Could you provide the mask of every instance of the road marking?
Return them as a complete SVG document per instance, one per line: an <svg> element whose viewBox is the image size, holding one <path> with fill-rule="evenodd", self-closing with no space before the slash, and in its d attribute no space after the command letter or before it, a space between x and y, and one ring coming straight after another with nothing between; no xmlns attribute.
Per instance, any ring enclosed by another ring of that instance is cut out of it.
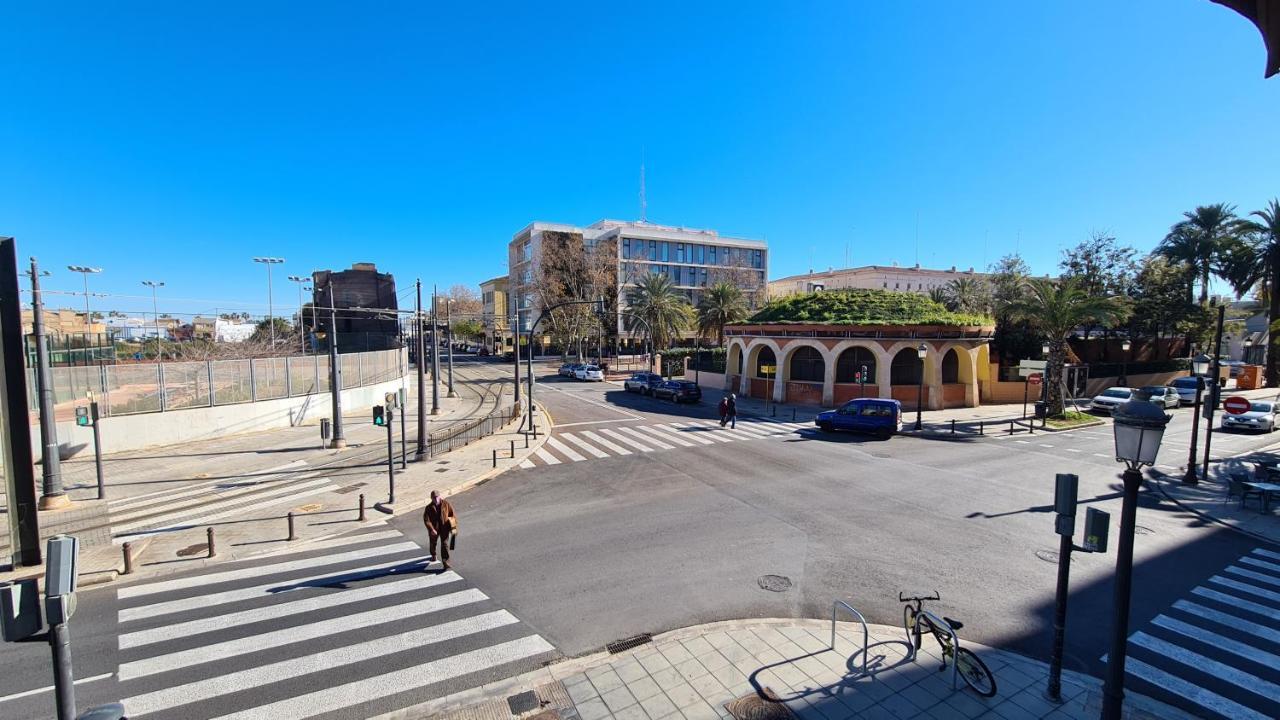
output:
<svg viewBox="0 0 1280 720"><path fill-rule="evenodd" d="M538 448L531 454L540 460L545 464L552 465L561 463L561 461L556 457L552 455L543 448Z"/></svg>
<svg viewBox="0 0 1280 720"><path fill-rule="evenodd" d="M695 430L699 428L709 429L710 432L703 431L712 442L730 443L736 441L731 437L726 437L724 433L720 432L722 428L719 425L718 421L700 421L699 423L682 426L691 430Z"/></svg>
<svg viewBox="0 0 1280 720"><path fill-rule="evenodd" d="M628 418L624 419L603 420L591 421L586 421L570 423L557 423L555 428L560 428L580 426L617 423L632 422L632 419Z"/></svg>
<svg viewBox="0 0 1280 720"><path fill-rule="evenodd" d="M347 570L333 570L302 578L287 580L278 580L252 587L218 593L207 593L183 599L172 600L119 610L119 622L123 623L246 600L277 596L282 593L299 591L305 589L319 589L376 575L384 575L399 568L420 572L426 565L425 555L415 543L405 543L421 553L415 558L407 558L395 561L386 561ZM448 571L439 577L449 576Z"/></svg>
<svg viewBox="0 0 1280 720"><path fill-rule="evenodd" d="M1273 643L1280 644L1280 631L1266 626L1243 619L1231 614L1218 611L1196 603L1184 600L1178 600L1173 604L1173 608L1223 625L1232 629L1246 632Z"/></svg>
<svg viewBox="0 0 1280 720"><path fill-rule="evenodd" d="M657 436L662 437L664 441L672 442L683 447L694 447L695 443L678 436L678 431L667 433L662 432L665 428L661 425L651 425L643 428Z"/></svg>
<svg viewBox="0 0 1280 720"><path fill-rule="evenodd" d="M1042 443L1038 445L1043 448L1052 448L1056 446L1053 446L1055 445Z"/></svg>
<svg viewBox="0 0 1280 720"><path fill-rule="evenodd" d="M609 458L609 454L597 448L593 445L578 437L571 433L561 433L560 437L572 443L597 458Z"/></svg>
<svg viewBox="0 0 1280 720"><path fill-rule="evenodd" d="M1017 443L1020 444L1032 444L1028 441L1019 439L1014 441Z"/></svg>
<svg viewBox="0 0 1280 720"><path fill-rule="evenodd" d="M574 462L579 462L587 459L557 439L553 436L547 436L547 445L549 445L561 455Z"/></svg>
<svg viewBox="0 0 1280 720"><path fill-rule="evenodd" d="M518 623L517 619L506 609L337 648L170 687L128 698L123 701L132 718L162 710L284 681L300 676L375 659L409 649L448 641ZM279 717L274 713L263 713L258 707L256 717ZM324 712L331 709L315 707L312 712ZM369 697L361 697L356 702L368 701Z"/></svg>
<svg viewBox="0 0 1280 720"><path fill-rule="evenodd" d="M308 613L333 607L370 601L385 597L412 597L413 593L462 580L454 572L425 575L360 587L344 589L338 592L319 595L306 595L288 602L158 627L119 635L118 643L121 650L223 630L229 628Z"/></svg>
<svg viewBox="0 0 1280 720"><path fill-rule="evenodd" d="M1246 610L1263 616L1275 621L1280 621L1280 612L1263 605L1204 587L1195 587L1191 593L1229 605L1237 610Z"/></svg>
<svg viewBox="0 0 1280 720"><path fill-rule="evenodd" d="M544 653L554 651L553 647L539 636L534 635L475 650L362 680L283 700L221 717L215 720L258 720L262 718L285 720L308 718L319 714L353 706L384 695L391 689L422 687Z"/></svg>
<svg viewBox="0 0 1280 720"><path fill-rule="evenodd" d="M476 588L450 594L371 610L294 627L289 627L246 637L151 657L139 661L123 663L119 666L119 676L122 681L188 667L282 646L429 614L480 602L489 598Z"/></svg>
<svg viewBox="0 0 1280 720"><path fill-rule="evenodd" d="M1209 579L1209 581L1244 592L1261 597L1273 603L1280 603L1280 593L1278 593L1251 585L1247 583L1239 582L1219 575L1215 575Z"/></svg>
<svg viewBox="0 0 1280 720"><path fill-rule="evenodd" d="M1247 564L1280 573L1280 565L1270 563L1247 556L1240 558L1239 562Z"/></svg>
<svg viewBox="0 0 1280 720"><path fill-rule="evenodd" d="M598 434L592 431L582 431L581 434L592 441L620 455L630 455L632 452L610 441Z"/></svg>
<svg viewBox="0 0 1280 720"><path fill-rule="evenodd" d="M1280 587L1280 579L1272 576L1241 568L1234 566L1226 568L1225 572L1237 575L1267 584Z"/></svg>
<svg viewBox="0 0 1280 720"><path fill-rule="evenodd" d="M1157 653L1162 657L1171 659L1275 702L1280 702L1280 686L1195 652L1139 631L1130 636L1129 642Z"/></svg>
<svg viewBox="0 0 1280 720"><path fill-rule="evenodd" d="M625 434L629 436L663 449L670 450L674 449L674 445L669 445L662 441L641 433L631 426L622 426L617 428L617 432Z"/></svg>
<svg viewBox="0 0 1280 720"><path fill-rule="evenodd" d="M1078 449L1072 448L1067 448L1066 451L1068 452L1077 453L1081 453L1082 451Z"/></svg>
<svg viewBox="0 0 1280 720"><path fill-rule="evenodd" d="M601 428L600 433L626 444L643 452L652 452L654 448L642 444L635 440L613 430Z"/></svg>
<svg viewBox="0 0 1280 720"><path fill-rule="evenodd" d="M0 703L35 695L55 691L55 686L46 686L48 687L38 688L0 697ZM74 680L72 685L78 685L112 677L112 673L98 675Z"/></svg>
<svg viewBox="0 0 1280 720"><path fill-rule="evenodd" d="M776 436L782 434L787 434L787 431L781 432L756 425L743 422L738 424L737 432L744 432L760 438Z"/></svg>
<svg viewBox="0 0 1280 720"><path fill-rule="evenodd" d="M129 496L115 500L108 501L108 508L113 511L154 499L153 502L162 502L178 496L174 494L175 490L171 487L170 489ZM307 465L306 461L297 460L277 467L256 471L251 471L243 476L236 476L248 481L255 481L279 474L285 470ZM222 478L200 482L196 485L186 485L183 489L190 489L201 488L234 482L236 478Z"/></svg>
<svg viewBox="0 0 1280 720"><path fill-rule="evenodd" d="M1130 657L1126 661L1126 672L1168 692L1181 697L1220 716L1240 720L1270 720L1268 717L1234 701L1152 666L1138 659Z"/></svg>
<svg viewBox="0 0 1280 720"><path fill-rule="evenodd" d="M519 468L526 469L535 467L534 463L527 459L521 461L518 465Z"/></svg>
<svg viewBox="0 0 1280 720"><path fill-rule="evenodd" d="M1152 620L1153 624L1234 654L1269 668L1280 668L1280 656L1249 645L1162 614Z"/></svg>
<svg viewBox="0 0 1280 720"><path fill-rule="evenodd" d="M1280 553L1273 552L1259 548L1253 550L1252 553L1264 557L1275 560L1280 560Z"/></svg>
<svg viewBox="0 0 1280 720"><path fill-rule="evenodd" d="M1096 457L1107 458L1111 457L1106 454L1102 453L1093 453L1092 455Z"/></svg>
<svg viewBox="0 0 1280 720"><path fill-rule="evenodd" d="M419 547L411 542L403 541L380 547L355 550L335 555L324 555L308 558L227 570L203 575L196 575L170 580L164 580L138 585L126 585L117 589L117 596L120 600L196 587L202 587L280 573L326 566L354 560L367 560L371 557L394 554ZM400 536L399 531L371 533L372 539L384 539L389 536Z"/></svg>
<svg viewBox="0 0 1280 720"><path fill-rule="evenodd" d="M316 478L298 484L278 485L267 491L254 494L249 493L263 488L250 488L219 501L205 503L173 512L123 523L111 525L114 534L124 534L136 529L145 528L163 527L176 522L201 521L212 516L203 513L203 511L218 510L234 507L239 508L247 504L284 495L296 495L311 494L302 492L330 482L329 478ZM200 516L194 520L189 520L193 515Z"/></svg>
<svg viewBox="0 0 1280 720"><path fill-rule="evenodd" d="M695 432L683 430L665 425L654 425L649 428L663 431L665 433L672 435L674 440L678 442L686 442L687 439L703 445L713 445L714 441L705 438L700 436Z"/></svg>
<svg viewBox="0 0 1280 720"><path fill-rule="evenodd" d="M599 401L581 397L579 393L573 393L542 383L537 384L545 389L551 390L584 403L595 405L634 420L645 420L643 416L637 415L621 410L615 406Z"/></svg>

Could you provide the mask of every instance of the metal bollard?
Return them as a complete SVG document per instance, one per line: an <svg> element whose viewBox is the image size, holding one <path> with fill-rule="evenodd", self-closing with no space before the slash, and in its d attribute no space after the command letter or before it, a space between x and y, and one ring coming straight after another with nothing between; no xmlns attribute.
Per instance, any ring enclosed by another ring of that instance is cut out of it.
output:
<svg viewBox="0 0 1280 720"><path fill-rule="evenodd" d="M365 495L360 493L359 498L359 506L358 521L366 521L366 510Z"/></svg>
<svg viewBox="0 0 1280 720"><path fill-rule="evenodd" d="M984 424L985 424L983 420L980 420L979 429L979 434L984 436L985 434L985 429Z"/></svg>
<svg viewBox="0 0 1280 720"><path fill-rule="evenodd" d="M131 542L126 542L122 544L123 562L123 570L121 574L126 575L132 574L133 570L133 546Z"/></svg>
<svg viewBox="0 0 1280 720"><path fill-rule="evenodd" d="M509 441L510 443L510 458L513 459L515 458L515 442L513 439Z"/></svg>
<svg viewBox="0 0 1280 720"><path fill-rule="evenodd" d="M207 534L208 558L212 558L216 556L215 539L214 529L211 527L207 527Z"/></svg>
<svg viewBox="0 0 1280 720"><path fill-rule="evenodd" d="M1009 433L1010 435L1014 434L1014 421L1011 419L1009 422Z"/></svg>
<svg viewBox="0 0 1280 720"><path fill-rule="evenodd" d="M1034 434L1034 418L1032 418L1031 422L1028 423L1028 430L1029 434Z"/></svg>
<svg viewBox="0 0 1280 720"><path fill-rule="evenodd" d="M496 469L496 448L492 450L492 467Z"/></svg>
<svg viewBox="0 0 1280 720"><path fill-rule="evenodd" d="M771 417L776 417L776 411L777 407L778 406L774 405L771 408Z"/></svg>
<svg viewBox="0 0 1280 720"><path fill-rule="evenodd" d="M951 434L954 435L956 431L956 419L952 418L954 419L951 419Z"/></svg>
<svg viewBox="0 0 1280 720"><path fill-rule="evenodd" d="M792 413L792 422L794 423L796 420L796 410L797 409L793 408Z"/></svg>
<svg viewBox="0 0 1280 720"><path fill-rule="evenodd" d="M292 541L297 539L295 531L295 520L294 513L291 511L287 513L288 535L287 540Z"/></svg>
<svg viewBox="0 0 1280 720"><path fill-rule="evenodd" d="M526 450L529 446L529 438L528 434L523 434L524 440L524 447Z"/></svg>

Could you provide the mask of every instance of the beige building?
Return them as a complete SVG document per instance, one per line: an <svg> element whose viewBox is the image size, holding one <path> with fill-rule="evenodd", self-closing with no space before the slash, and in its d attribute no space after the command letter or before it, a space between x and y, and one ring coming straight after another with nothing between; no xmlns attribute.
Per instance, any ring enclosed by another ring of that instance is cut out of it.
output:
<svg viewBox="0 0 1280 720"><path fill-rule="evenodd" d="M82 334L87 332L91 334L101 334L106 332L106 327L99 318L86 325L85 312L68 309L62 309L52 310L46 309L42 312L46 335L55 335ZM24 335L30 335L33 331L34 313L32 309L26 308L21 311L23 331Z"/></svg>
<svg viewBox="0 0 1280 720"><path fill-rule="evenodd" d="M492 353L500 354L512 349L510 322L511 309L508 300L508 277L504 275L482 282L480 288L483 305L484 347Z"/></svg>
<svg viewBox="0 0 1280 720"><path fill-rule="evenodd" d="M960 270L953 266L948 270L925 269L917 265L909 267L871 265L856 268L836 269L791 276L768 282L769 298L776 298L799 293L853 288L919 292L927 293L934 289L944 287L953 280L961 278L986 278L986 273L977 272L971 267L966 270Z"/></svg>

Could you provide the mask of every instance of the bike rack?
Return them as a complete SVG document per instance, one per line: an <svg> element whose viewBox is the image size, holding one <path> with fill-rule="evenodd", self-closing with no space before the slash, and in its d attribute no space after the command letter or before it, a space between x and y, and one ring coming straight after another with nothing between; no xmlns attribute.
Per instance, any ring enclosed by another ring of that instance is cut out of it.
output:
<svg viewBox="0 0 1280 720"><path fill-rule="evenodd" d="M916 634L920 632L919 625L919 616L924 616L936 630L941 630L948 636L952 645L951 674L951 684L953 690L958 689L958 662L960 643L957 632L942 618L927 610L922 609L917 616ZM910 647L910 660L914 661L919 651L915 643L915 636L908 632L908 643Z"/></svg>
<svg viewBox="0 0 1280 720"><path fill-rule="evenodd" d="M837 612L840 607L844 608L859 621L862 626L863 632L863 642L861 654L862 658L862 674L867 676L867 660L869 640L869 629L866 621L863 615L857 610L850 605L842 601L837 600L833 602L832 612L831 637L831 649L835 651L836 629L836 622Z"/></svg>

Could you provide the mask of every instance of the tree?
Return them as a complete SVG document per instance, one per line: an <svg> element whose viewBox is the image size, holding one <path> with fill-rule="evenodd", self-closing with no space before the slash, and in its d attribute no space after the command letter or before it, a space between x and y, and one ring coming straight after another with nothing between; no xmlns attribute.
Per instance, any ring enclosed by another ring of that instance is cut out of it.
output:
<svg viewBox="0 0 1280 720"><path fill-rule="evenodd" d="M640 320L632 326L633 331L641 328L655 349L667 349L672 339L679 335L690 323L694 314L693 309L676 289L667 275L651 274L640 279L627 293L627 314Z"/></svg>
<svg viewBox="0 0 1280 720"><path fill-rule="evenodd" d="M256 324L254 332L250 338L250 342L270 344L272 336L271 326L274 326L274 334L277 345L282 344L291 350L298 348L298 339L293 336L294 330L293 325L283 318L276 316L269 319L264 319ZM289 337L293 337L292 342L288 341Z"/></svg>
<svg viewBox="0 0 1280 720"><path fill-rule="evenodd" d="M990 311L991 301L990 291L985 281L977 278L957 278L949 282L944 288L945 305L952 311L964 313L986 314Z"/></svg>
<svg viewBox="0 0 1280 720"><path fill-rule="evenodd" d="M1088 240L1083 241L1073 248L1063 251L1060 263L1063 278L1073 278L1085 293L1098 296L1127 296L1132 293L1138 270L1138 266L1135 257L1137 253L1133 248L1119 245L1114 237L1104 232L1094 231ZM1092 327L1085 327L1084 338L1088 340Z"/></svg>
<svg viewBox="0 0 1280 720"><path fill-rule="evenodd" d="M715 335L718 348L724 344L724 326L731 324L741 322L747 317L747 305L743 292L738 286L725 282L714 284L704 292L697 308L697 329L700 336L705 337Z"/></svg>
<svg viewBox="0 0 1280 720"><path fill-rule="evenodd" d="M465 340L475 340L483 338L485 330L483 323L478 320L470 318L461 320L455 318L452 327L455 338L459 338Z"/></svg>
<svg viewBox="0 0 1280 720"><path fill-rule="evenodd" d="M615 241L586 242L580 233L544 231L542 237L542 251L533 277L532 292L539 308L548 308L567 301L605 299L606 309L602 316L593 305L578 304L565 306L545 315L542 326L565 356L572 345L582 358L584 337L593 336L600 342L614 331L614 325L604 320L616 316L616 290L617 258Z"/></svg>
<svg viewBox="0 0 1280 720"><path fill-rule="evenodd" d="M991 345L993 356L999 358L1002 363L1009 363L1019 360L1040 357L1041 343L1036 331L1028 323L1011 318L1008 311L1010 305L1022 299L1026 293L1026 284L1030 274L1030 267L1017 253L1003 257L988 268L988 283L991 293L992 313L996 319L996 326Z"/></svg>
<svg viewBox="0 0 1280 720"><path fill-rule="evenodd" d="M1186 334L1194 331L1194 318L1200 314L1198 306L1187 298L1184 269L1172 263L1164 256L1154 253L1143 260L1130 295L1133 300L1132 328L1158 339L1167 335Z"/></svg>
<svg viewBox="0 0 1280 720"><path fill-rule="evenodd" d="M946 287L932 287L928 293L929 298L935 302L946 307L950 310L955 310L951 305Z"/></svg>
<svg viewBox="0 0 1280 720"><path fill-rule="evenodd" d="M1063 416L1062 374L1067 350L1067 337L1081 325L1096 324L1112 325L1126 318L1127 310L1124 299L1119 297L1091 295L1081 287L1078 279L1067 278L1056 282L1046 279L1031 279L1026 282L1027 293L1025 297L1010 304L1006 309L1012 319L1024 321L1044 334L1049 345L1045 379L1049 415Z"/></svg>
<svg viewBox="0 0 1280 720"><path fill-rule="evenodd" d="M1193 287L1198 279L1200 287L1199 304L1204 305L1208 302L1210 279L1216 269L1222 269L1234 243L1238 241L1241 231L1241 224L1235 213L1235 207L1223 203L1199 207L1193 211L1184 213L1184 219L1173 226L1170 231L1157 247L1155 252L1184 267L1186 275L1186 289L1188 301L1192 298Z"/></svg>
<svg viewBox="0 0 1280 720"><path fill-rule="evenodd" d="M1240 242L1229 249L1226 266L1227 278L1239 297L1255 287L1267 302L1269 328L1280 320L1280 275L1280 200L1272 199L1265 209L1252 212L1251 216L1259 220L1246 220L1238 227L1241 232ZM1270 332L1266 357L1265 378L1268 385L1273 387L1280 382L1280 348L1276 332Z"/></svg>

